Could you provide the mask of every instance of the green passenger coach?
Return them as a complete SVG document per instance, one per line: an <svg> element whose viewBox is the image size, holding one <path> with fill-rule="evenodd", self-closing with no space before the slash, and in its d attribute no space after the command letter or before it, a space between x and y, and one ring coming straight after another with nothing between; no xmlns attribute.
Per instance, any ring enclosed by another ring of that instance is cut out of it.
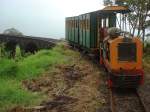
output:
<svg viewBox="0 0 150 112"><path fill-rule="evenodd" d="M104 30L108 28L108 27L112 27L115 26L116 22L116 14L114 13L104 13L105 10L98 10L93 12L87 13L77 16L71 17L67 17L66 20L66 39L71 45L80 47L80 48L85 50L88 51L97 51L99 48L99 42L104 39L102 39L103 35L103 33L100 34L100 31L106 32Z"/></svg>

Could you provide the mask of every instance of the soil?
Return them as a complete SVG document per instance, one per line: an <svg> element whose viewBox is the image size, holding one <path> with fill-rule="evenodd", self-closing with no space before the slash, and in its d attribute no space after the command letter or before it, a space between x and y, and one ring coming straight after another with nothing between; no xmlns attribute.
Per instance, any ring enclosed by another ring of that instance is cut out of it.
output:
<svg viewBox="0 0 150 112"><path fill-rule="evenodd" d="M100 111L102 112L104 105L106 105L106 99L105 91L107 91L104 80L103 79L103 74L97 65L94 64L88 59L84 57L80 57L80 59L78 59L72 64L74 65L58 65L56 66L54 71L49 71L45 73L40 77L30 80L26 80L22 82L23 86L28 90L34 92L39 92L44 94L47 96L47 100L44 99L42 103L37 106L31 107L17 107L13 108L10 112L96 112ZM101 87L100 89L100 85L102 85Z"/></svg>

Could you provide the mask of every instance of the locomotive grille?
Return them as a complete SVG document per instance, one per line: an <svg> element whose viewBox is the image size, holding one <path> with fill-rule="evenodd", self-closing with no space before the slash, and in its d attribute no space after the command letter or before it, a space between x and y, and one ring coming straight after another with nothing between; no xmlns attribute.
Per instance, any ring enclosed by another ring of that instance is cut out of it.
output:
<svg viewBox="0 0 150 112"><path fill-rule="evenodd" d="M136 61L136 51L137 51L136 47L136 43L119 43L118 48L118 60L121 61Z"/></svg>

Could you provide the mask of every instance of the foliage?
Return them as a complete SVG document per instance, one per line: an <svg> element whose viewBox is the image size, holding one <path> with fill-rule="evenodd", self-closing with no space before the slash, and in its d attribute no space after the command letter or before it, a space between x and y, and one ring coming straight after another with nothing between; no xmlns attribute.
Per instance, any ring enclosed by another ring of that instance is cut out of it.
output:
<svg viewBox="0 0 150 112"><path fill-rule="evenodd" d="M104 3L107 7L107 5L111 5L114 1L115 3L115 4L123 6L125 6L129 7L129 8L132 12L129 14L127 14L128 21L131 27L129 30L130 30L131 34L135 36L136 35L138 37L142 37L140 38L144 41L143 42L145 41L146 31L144 30L149 29L150 29L150 7L149 3L150 5L150 0L104 0Z"/></svg>
<svg viewBox="0 0 150 112"><path fill-rule="evenodd" d="M18 46L14 47L13 45L14 49L13 47L14 51L12 50L10 50L6 49L6 45L3 43L4 44L0 44L0 57L3 58L15 58L16 60L16 61L22 58L22 55L20 47ZM11 52L14 52L14 56L10 55L13 53ZM12 47L11 46L11 48L12 48Z"/></svg>
<svg viewBox="0 0 150 112"><path fill-rule="evenodd" d="M4 44L0 44L0 57L4 57L5 55L5 49Z"/></svg>
<svg viewBox="0 0 150 112"><path fill-rule="evenodd" d="M17 69L17 62L16 64L14 60L4 59L0 59L0 76L4 76L8 77L16 75Z"/></svg>
<svg viewBox="0 0 150 112"><path fill-rule="evenodd" d="M132 28L133 29L129 29L132 30L132 34L135 35L136 30L138 31L137 34L138 37L142 37L143 43L145 39L145 30L150 27L150 20L147 18L149 18L150 10L150 0L121 0L123 1L119 0L116 0L116 2L119 6L120 4L128 6L129 8L132 12L129 14L128 15L128 20ZM120 2L117 2L118 1Z"/></svg>
<svg viewBox="0 0 150 112"><path fill-rule="evenodd" d="M23 58L22 55L21 50L19 46L17 46L15 52L15 60L18 61L22 59Z"/></svg>
<svg viewBox="0 0 150 112"><path fill-rule="evenodd" d="M150 57L150 42L149 41L145 41L144 47L144 51L145 55L149 55Z"/></svg>
<svg viewBox="0 0 150 112"><path fill-rule="evenodd" d="M124 0L115 0L115 4L118 4L120 6L124 5L124 1L123 3Z"/></svg>

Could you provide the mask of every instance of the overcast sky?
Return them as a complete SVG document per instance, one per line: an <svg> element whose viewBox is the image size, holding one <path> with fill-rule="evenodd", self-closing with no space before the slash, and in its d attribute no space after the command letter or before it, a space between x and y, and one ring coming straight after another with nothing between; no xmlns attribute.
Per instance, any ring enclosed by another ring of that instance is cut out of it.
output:
<svg viewBox="0 0 150 112"><path fill-rule="evenodd" d="M38 36L54 38L60 38L64 37L65 33L65 17L72 16L84 13L93 11L98 10L103 8L103 0L0 0L0 33L1 33L6 29L14 27L15 28L19 30L26 35Z"/></svg>

